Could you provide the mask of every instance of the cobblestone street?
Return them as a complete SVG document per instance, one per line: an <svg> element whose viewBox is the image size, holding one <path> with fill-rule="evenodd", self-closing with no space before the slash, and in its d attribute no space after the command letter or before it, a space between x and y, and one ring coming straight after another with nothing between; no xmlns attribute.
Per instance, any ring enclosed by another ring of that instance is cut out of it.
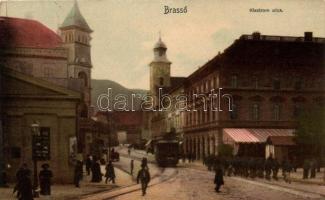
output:
<svg viewBox="0 0 325 200"><path fill-rule="evenodd" d="M286 190L278 186L271 186L267 184L261 184L259 185L251 183L235 178L225 178L225 185L219 194L214 191L214 186L213 182L214 174L210 172L185 168L179 168L178 173L175 177L163 183L148 188L147 195L143 197L141 195L141 191L132 192L115 198L117 200L139 199L158 200L162 199L181 200L200 200L225 199L248 200L279 200L283 199L290 200L317 199L325 199L325 196L310 194L306 194L290 189Z"/></svg>

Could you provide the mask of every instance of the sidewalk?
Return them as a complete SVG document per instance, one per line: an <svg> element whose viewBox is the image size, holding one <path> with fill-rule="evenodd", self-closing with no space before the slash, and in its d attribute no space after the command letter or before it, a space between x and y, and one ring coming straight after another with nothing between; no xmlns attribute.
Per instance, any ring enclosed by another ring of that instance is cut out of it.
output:
<svg viewBox="0 0 325 200"><path fill-rule="evenodd" d="M64 200L79 199L83 196L111 190L117 188L127 185L133 184L131 177L123 171L115 167L115 171L117 179L116 180L116 184L105 184L105 177L103 177L103 181L99 183L90 183L91 176L84 175L84 179L80 182L80 188L76 188L73 184L61 185L54 185L51 187L52 191L51 199L58 200ZM12 194L13 189L14 185L10 185L10 188L0 188L0 200L16 200L15 195ZM105 165L101 165L101 170L104 175L105 172ZM45 200L44 196L40 196L41 197L36 199L40 200Z"/></svg>

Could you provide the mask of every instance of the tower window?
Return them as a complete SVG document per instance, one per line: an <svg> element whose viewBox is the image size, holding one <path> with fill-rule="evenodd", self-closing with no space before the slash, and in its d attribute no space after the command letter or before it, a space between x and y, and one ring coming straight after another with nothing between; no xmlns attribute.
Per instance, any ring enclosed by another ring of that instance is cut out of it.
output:
<svg viewBox="0 0 325 200"><path fill-rule="evenodd" d="M159 83L160 85L164 85L164 80L161 76L159 79Z"/></svg>
<svg viewBox="0 0 325 200"><path fill-rule="evenodd" d="M88 78L86 73L84 72L80 72L79 71L78 78L83 80L84 82L84 86L87 87L88 85Z"/></svg>

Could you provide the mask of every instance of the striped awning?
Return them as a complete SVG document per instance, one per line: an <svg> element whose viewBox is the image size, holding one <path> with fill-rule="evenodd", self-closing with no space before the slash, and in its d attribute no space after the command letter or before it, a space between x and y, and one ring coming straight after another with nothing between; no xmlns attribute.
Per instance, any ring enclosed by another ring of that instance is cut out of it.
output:
<svg viewBox="0 0 325 200"><path fill-rule="evenodd" d="M235 128L227 128L223 129L223 139L224 143L228 144L235 143L264 143L266 142L268 137L271 136L294 136L294 129L255 129Z"/></svg>

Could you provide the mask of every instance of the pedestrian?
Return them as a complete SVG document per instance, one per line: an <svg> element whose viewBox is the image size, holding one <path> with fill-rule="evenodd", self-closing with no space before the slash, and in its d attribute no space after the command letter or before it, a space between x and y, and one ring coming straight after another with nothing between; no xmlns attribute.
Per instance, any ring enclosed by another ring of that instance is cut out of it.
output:
<svg viewBox="0 0 325 200"><path fill-rule="evenodd" d="M273 166L273 158L272 153L265 162L265 177L267 180L271 180L271 173Z"/></svg>
<svg viewBox="0 0 325 200"><path fill-rule="evenodd" d="M111 159L106 167L106 171L105 176L106 177L105 181L106 185L108 181L109 183L111 180L114 185L115 183L115 177L116 179L114 167L112 162Z"/></svg>
<svg viewBox="0 0 325 200"><path fill-rule="evenodd" d="M274 159L273 162L272 168L273 178L274 180L278 180L278 173L280 166L279 161L278 163L277 159Z"/></svg>
<svg viewBox="0 0 325 200"><path fill-rule="evenodd" d="M43 168L40 172L39 174L40 188L40 194L46 196L50 196L51 194L51 179L53 176L53 174L51 170L49 170L49 164L45 163L47 164L43 164L42 167Z"/></svg>
<svg viewBox="0 0 325 200"><path fill-rule="evenodd" d="M96 159L94 159L92 167L92 177L91 182L101 182L102 180L102 175L100 165L99 159L98 161L97 157Z"/></svg>
<svg viewBox="0 0 325 200"><path fill-rule="evenodd" d="M132 159L130 163L130 174L133 175L134 165L134 160Z"/></svg>
<svg viewBox="0 0 325 200"><path fill-rule="evenodd" d="M138 182L138 185L141 180L142 195L144 196L146 194L146 190L149 182L150 182L150 175L149 170L147 166L143 164L141 164L141 168L138 173L137 178L137 184Z"/></svg>
<svg viewBox="0 0 325 200"><path fill-rule="evenodd" d="M218 194L220 191L220 187L224 184L223 175L223 171L221 166L220 165L219 163L216 167L215 176L214 182L216 185L215 190Z"/></svg>
<svg viewBox="0 0 325 200"><path fill-rule="evenodd" d="M316 164L317 166L316 162L318 162L313 158L312 160L311 158L310 165L310 178L315 178L316 176L316 171L317 167Z"/></svg>
<svg viewBox="0 0 325 200"><path fill-rule="evenodd" d="M128 148L128 153L129 157L131 153L131 149L129 148Z"/></svg>
<svg viewBox="0 0 325 200"><path fill-rule="evenodd" d="M290 185L291 183L291 178L290 174L293 168L292 165L289 160L285 159L283 162L283 174L285 182L289 183Z"/></svg>
<svg viewBox="0 0 325 200"><path fill-rule="evenodd" d="M192 160L191 155L190 151L187 155L188 159L188 163L191 163Z"/></svg>
<svg viewBox="0 0 325 200"><path fill-rule="evenodd" d="M76 163L74 171L74 181L75 187L79 187L78 188L80 187L80 182L82 179L83 175L82 162L78 160Z"/></svg>
<svg viewBox="0 0 325 200"><path fill-rule="evenodd" d="M310 167L310 163L308 159L305 159L303 165L303 179L308 179Z"/></svg>
<svg viewBox="0 0 325 200"><path fill-rule="evenodd" d="M148 161L146 157L143 157L142 160L141 164L143 164L146 168L147 166Z"/></svg>
<svg viewBox="0 0 325 200"><path fill-rule="evenodd" d="M90 172L92 164L91 156L89 155L87 155L86 162L85 161L87 175L90 175Z"/></svg>
<svg viewBox="0 0 325 200"><path fill-rule="evenodd" d="M33 189L30 176L31 176L31 172L28 168L26 163L24 163L17 172L16 175L17 182L14 188L13 193L17 193L16 197L20 200L33 200Z"/></svg>
<svg viewBox="0 0 325 200"><path fill-rule="evenodd" d="M21 195L20 188L21 188L20 185L21 185L23 181L22 179L26 176L30 177L31 176L31 172L28 168L27 164L25 163L22 164L22 165L16 173L16 179L17 181L13 191L13 193L17 192L17 195L16 195L18 199L19 199Z"/></svg>

